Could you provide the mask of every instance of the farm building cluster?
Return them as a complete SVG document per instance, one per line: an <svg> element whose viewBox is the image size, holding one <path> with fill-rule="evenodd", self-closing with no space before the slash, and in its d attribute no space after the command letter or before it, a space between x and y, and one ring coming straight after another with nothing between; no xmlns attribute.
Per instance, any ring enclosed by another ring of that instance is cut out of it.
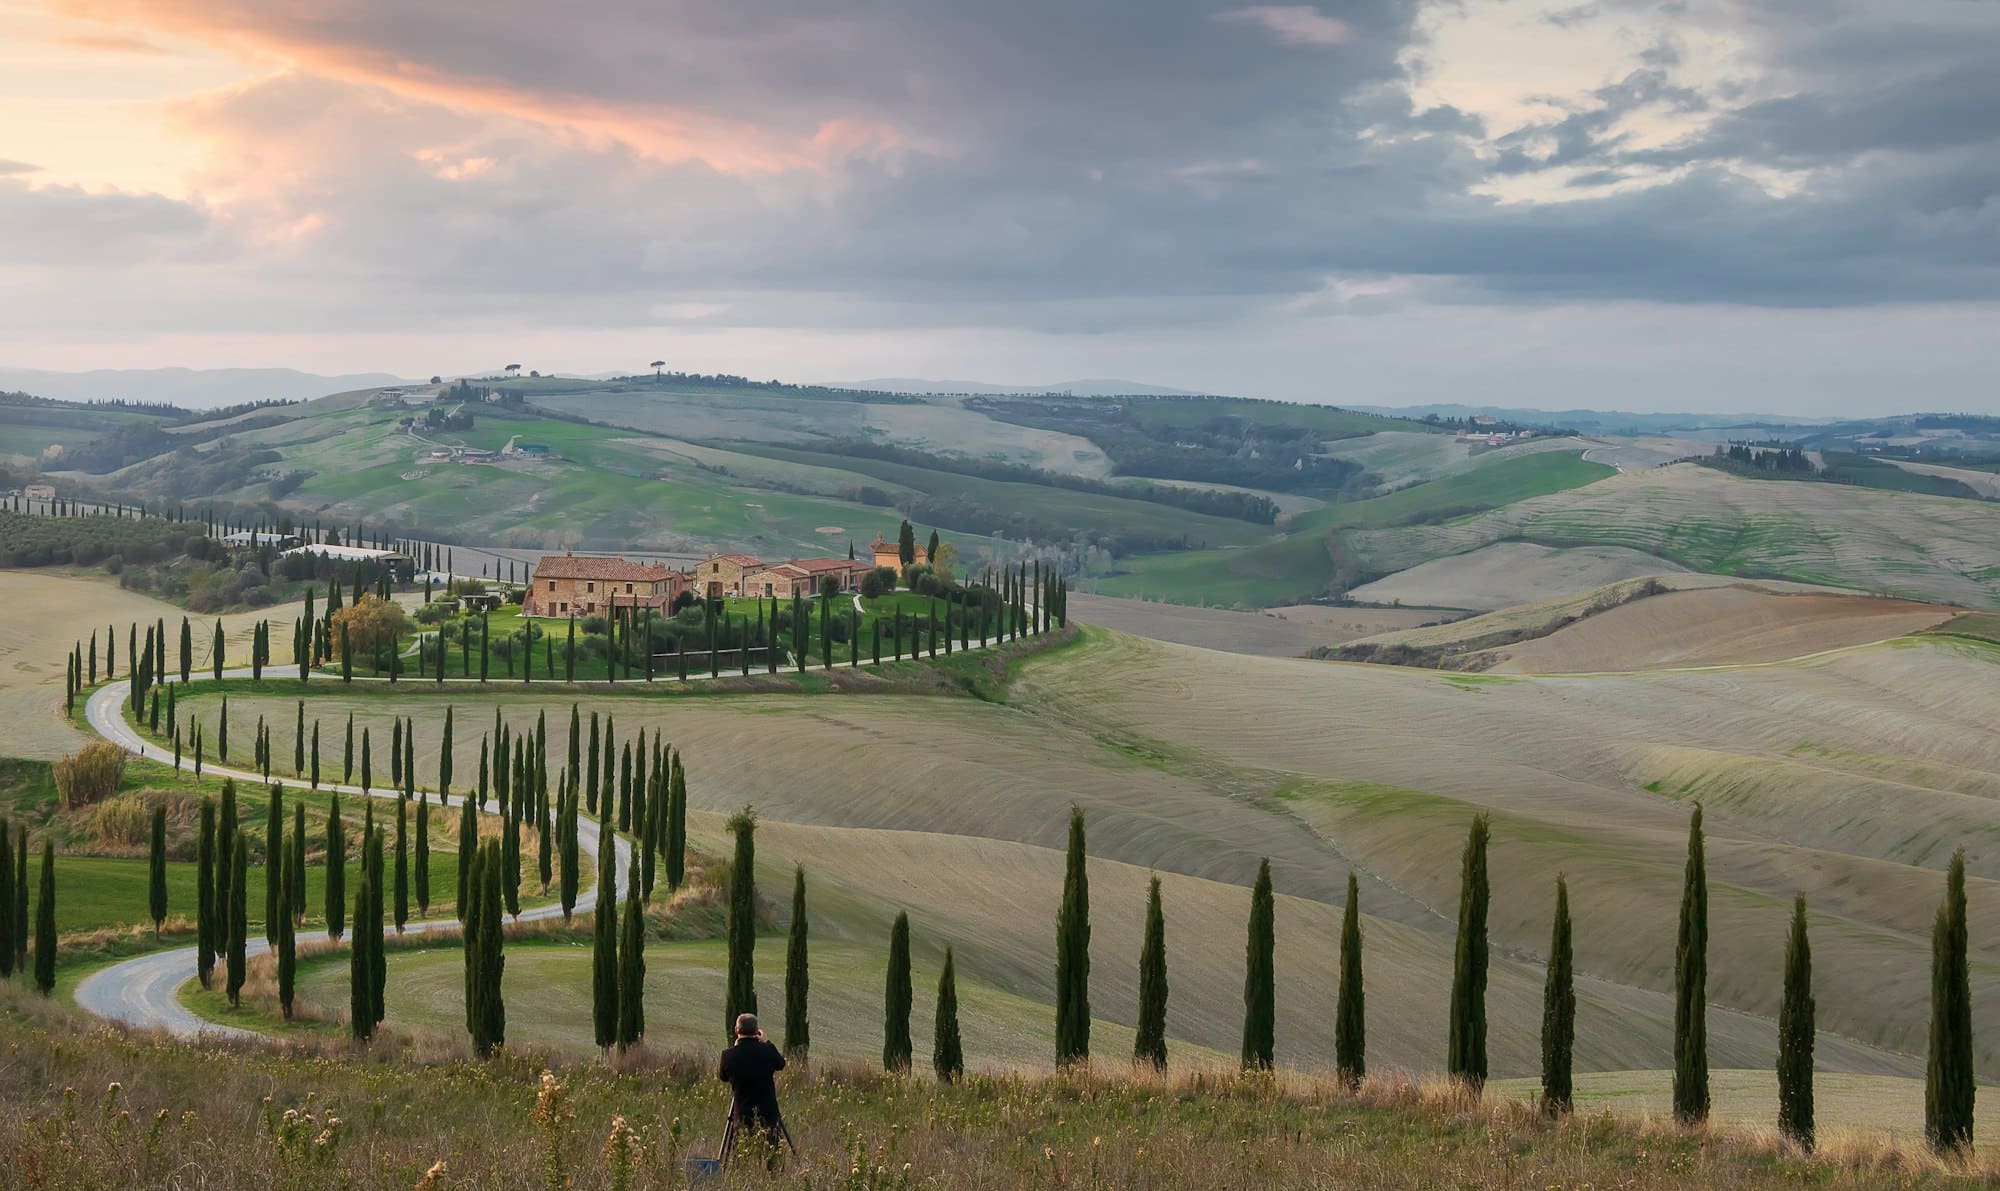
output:
<svg viewBox="0 0 2000 1191"><path fill-rule="evenodd" d="M640 563L618 556L564 554L542 556L536 564L523 601L524 615L561 618L600 615L620 608L672 610L688 592L713 598L738 597L782 598L817 594L830 578L838 591L856 591L867 572L880 566L902 571L900 544L876 537L866 556L797 558L772 563L744 553L715 554L685 570L676 570L659 563ZM914 564L928 563L927 549L921 545L914 547Z"/></svg>

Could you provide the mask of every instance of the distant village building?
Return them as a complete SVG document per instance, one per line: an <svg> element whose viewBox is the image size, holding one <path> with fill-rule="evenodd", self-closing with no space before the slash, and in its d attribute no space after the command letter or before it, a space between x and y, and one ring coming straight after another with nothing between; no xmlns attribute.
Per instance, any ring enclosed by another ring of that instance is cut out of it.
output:
<svg viewBox="0 0 2000 1191"><path fill-rule="evenodd" d="M302 539L295 535L267 532L237 531L224 536L220 541L233 548L250 548L268 546L288 552L293 548L301 545Z"/></svg>
<svg viewBox="0 0 2000 1191"><path fill-rule="evenodd" d="M523 603L523 615L545 617L577 617L607 614L613 608L651 608L665 612L687 586L687 575L659 565L645 565L619 557L566 554L544 556L537 563Z"/></svg>
<svg viewBox="0 0 2000 1191"><path fill-rule="evenodd" d="M696 567L695 580L710 599L742 594L742 585L745 574L765 568L763 562L755 556L744 554L713 554Z"/></svg>
<svg viewBox="0 0 2000 1191"><path fill-rule="evenodd" d="M511 457L531 459L548 459L551 455L551 449L547 443L520 441L516 441L506 448L505 453Z"/></svg>
<svg viewBox="0 0 2000 1191"><path fill-rule="evenodd" d="M903 565L900 555L899 543L888 541L879 535L870 545L873 567L889 567L901 573ZM919 544L914 548L913 565L928 564L928 554L925 545Z"/></svg>
<svg viewBox="0 0 2000 1191"><path fill-rule="evenodd" d="M858 560L824 557L789 561L743 575L740 581L740 595L755 597L791 599L794 595L811 596L817 594L825 578L832 577L843 592L857 588L861 575L869 568Z"/></svg>
<svg viewBox="0 0 2000 1191"><path fill-rule="evenodd" d="M56 497L56 491L53 485L47 484L29 484L22 489L25 499L34 500L53 501Z"/></svg>

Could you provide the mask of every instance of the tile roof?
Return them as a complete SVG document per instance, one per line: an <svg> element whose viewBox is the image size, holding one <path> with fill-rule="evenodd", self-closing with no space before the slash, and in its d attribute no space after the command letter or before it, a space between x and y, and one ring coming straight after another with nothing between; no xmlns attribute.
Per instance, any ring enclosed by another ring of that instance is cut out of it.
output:
<svg viewBox="0 0 2000 1191"><path fill-rule="evenodd" d="M545 555L537 562L534 574L535 579L579 579L630 582L655 582L667 579L670 571L663 565L647 566L619 557L566 554L562 555Z"/></svg>

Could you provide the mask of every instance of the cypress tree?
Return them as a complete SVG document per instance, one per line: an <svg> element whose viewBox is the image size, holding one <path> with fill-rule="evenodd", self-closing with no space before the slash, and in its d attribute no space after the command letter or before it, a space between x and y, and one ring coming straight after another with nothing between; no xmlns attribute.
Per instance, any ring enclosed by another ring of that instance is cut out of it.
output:
<svg viewBox="0 0 2000 1191"><path fill-rule="evenodd" d="M384 910L384 843L381 832L369 832L366 849L370 891L369 920L365 928L368 939L371 1010L375 1021L378 1025L385 1017L386 958L383 937L385 919Z"/></svg>
<svg viewBox="0 0 2000 1191"><path fill-rule="evenodd" d="M218 722L217 726L218 736L217 756L220 760L228 761L228 698L225 694L221 700L218 715Z"/></svg>
<svg viewBox="0 0 2000 1191"><path fill-rule="evenodd" d="M294 802L294 818L291 849L286 868L289 887L288 903L294 920L302 920L305 914L306 902L306 824L304 801Z"/></svg>
<svg viewBox="0 0 2000 1191"><path fill-rule="evenodd" d="M296 966L293 889L293 882L290 875L291 862L281 848L279 860L274 862L287 871L279 883L280 895L273 944L276 956L276 971L279 997L284 1017L289 1020L293 1014Z"/></svg>
<svg viewBox="0 0 2000 1191"><path fill-rule="evenodd" d="M913 999L908 914L900 911L892 926L885 994L885 1038L883 1056L885 1070L894 1073L905 1073L910 1069L913 1051L910 1029L910 1016Z"/></svg>
<svg viewBox="0 0 2000 1191"><path fill-rule="evenodd" d="M453 775L453 752L454 748L453 735L453 708L448 704L440 742L440 754L438 764L438 789L441 804L449 797L451 780ZM440 674L442 671L442 662L440 662Z"/></svg>
<svg viewBox="0 0 2000 1191"><path fill-rule="evenodd" d="M628 739L621 750L619 796L617 807L618 824L619 830L629 832L632 825L632 744Z"/></svg>
<svg viewBox="0 0 2000 1191"><path fill-rule="evenodd" d="M560 898L565 921L571 920L579 891L580 875L577 795L573 770L567 782L567 791L562 798L563 810L558 826L561 844Z"/></svg>
<svg viewBox="0 0 2000 1191"><path fill-rule="evenodd" d="M608 1050L616 1041L618 1017L618 907L614 876L614 847L600 847L597 901L594 916L593 951L593 1021L596 1041L600 1049Z"/></svg>
<svg viewBox="0 0 2000 1191"><path fill-rule="evenodd" d="M519 896L521 861L520 848L521 822L517 815L511 813L505 816L502 837L502 856L503 864L500 881L507 912L518 919L519 913Z"/></svg>
<svg viewBox="0 0 2000 1191"><path fill-rule="evenodd" d="M281 888L284 877L281 859L283 850L283 826L282 787L274 783L269 787L267 801L266 840L264 874L264 928L267 945L275 942L275 928L282 898Z"/></svg>
<svg viewBox="0 0 2000 1191"><path fill-rule="evenodd" d="M463 999L465 1027L476 1045L481 1032L483 984L483 970L478 954L481 937L479 930L479 913L484 874L483 850L461 860L461 871L467 875L460 893L462 909L460 914L463 930Z"/></svg>
<svg viewBox="0 0 2000 1191"><path fill-rule="evenodd" d="M686 830L687 793L681 756L676 749L671 762L666 832L665 865L669 891L678 890L685 880Z"/></svg>
<svg viewBox="0 0 2000 1191"><path fill-rule="evenodd" d="M1343 915L1339 959L1339 988L1335 1020L1336 1076L1349 1091L1357 1090L1366 1073L1365 1001L1361 932L1358 907L1358 880L1350 870Z"/></svg>
<svg viewBox="0 0 2000 1191"><path fill-rule="evenodd" d="M226 992L232 1008L240 1005L240 993L246 977L247 943L247 841L244 833L240 829L235 833L230 866L232 877L230 885L227 918L228 939Z"/></svg>
<svg viewBox="0 0 2000 1191"><path fill-rule="evenodd" d="M15 914L14 845L12 828L4 817L0 817L0 979L11 977L15 967Z"/></svg>
<svg viewBox="0 0 2000 1191"><path fill-rule="evenodd" d="M469 910L469 900L473 894L472 869L478 844L476 814L471 798L461 799L457 854L457 871L456 916L461 923L466 923Z"/></svg>
<svg viewBox="0 0 2000 1191"><path fill-rule="evenodd" d="M180 676L183 683L189 682L191 676L192 654L191 623L185 615L181 622L180 645Z"/></svg>
<svg viewBox="0 0 2000 1191"><path fill-rule="evenodd" d="M1448 1072L1476 1092L1482 1087L1487 1075L1485 994L1488 965L1487 919L1491 897L1487 871L1488 819L1483 813L1474 817L1462 858L1461 893L1450 1004Z"/></svg>
<svg viewBox="0 0 2000 1191"><path fill-rule="evenodd" d="M1541 1043L1542 1061L1542 1108L1550 1116L1566 1115L1573 1109L1572 1080L1576 1001L1573 982L1573 937L1566 880L1559 874L1556 891L1556 904L1545 984Z"/></svg>
<svg viewBox="0 0 2000 1191"><path fill-rule="evenodd" d="M1147 908L1139 962L1139 1017L1134 1052L1135 1062L1148 1064L1157 1072L1165 1069L1167 1054L1165 1019L1168 995L1164 925L1160 880L1156 873L1150 878Z"/></svg>
<svg viewBox="0 0 2000 1191"><path fill-rule="evenodd" d="M1246 947L1245 1008L1241 1059L1244 1070L1269 1070L1274 1060L1275 995L1274 952L1275 947L1274 906L1268 859L1263 859L1252 891L1251 910Z"/></svg>
<svg viewBox="0 0 2000 1191"><path fill-rule="evenodd" d="M409 872L407 836L408 817L406 800L398 799L396 825L393 849L394 864L393 877L393 892L394 924L398 934L404 933L408 917L409 893Z"/></svg>
<svg viewBox="0 0 2000 1191"><path fill-rule="evenodd" d="M370 734L368 729L364 727L361 738L361 753L360 784L364 793L372 792L372 762Z"/></svg>
<svg viewBox="0 0 2000 1191"><path fill-rule="evenodd" d="M1089 1059L1090 1013L1088 993L1090 931L1088 881L1086 865L1084 816L1080 809L1072 807L1064 889L1058 917L1056 989L1057 995L1056 1056L1058 1066Z"/></svg>
<svg viewBox="0 0 2000 1191"><path fill-rule="evenodd" d="M540 890L546 892L553 880L553 853L554 831L550 816L550 806L545 796L536 800L537 822L537 872Z"/></svg>
<svg viewBox="0 0 2000 1191"><path fill-rule="evenodd" d="M354 727L354 716L351 711L347 718L343 754L343 769L342 784L351 784L353 779L354 749L355 742Z"/></svg>
<svg viewBox="0 0 2000 1191"><path fill-rule="evenodd" d="M306 737L304 713L304 700L297 700L294 742L294 777L303 777L306 769L305 751L306 747Z"/></svg>
<svg viewBox="0 0 2000 1191"><path fill-rule="evenodd" d="M168 898L166 856L166 841L167 831L165 802L161 802L154 807L151 825L149 849L149 914L153 922L156 941L168 909Z"/></svg>
<svg viewBox="0 0 2000 1191"><path fill-rule="evenodd" d="M1795 895L1794 911L1784 959L1784 986L1778 1025L1779 1045L1777 1063L1779 1111L1778 1123L1781 1133L1809 1153L1815 1142L1814 1105L1814 1056L1816 1007L1811 987L1811 959L1805 898L1802 892Z"/></svg>
<svg viewBox="0 0 2000 1191"><path fill-rule="evenodd" d="M53 841L45 837L42 851L39 890L35 919L34 978L35 987L45 997L51 995L55 986L57 939L55 916L55 886Z"/></svg>
<svg viewBox="0 0 2000 1191"><path fill-rule="evenodd" d="M1969 1149L1973 1141L1974 1079L1964 855L1962 848L1954 853L1948 872L1946 894L1933 926L1932 1017L1929 1039L1926 1085L1926 1136L1933 1149L1942 1154Z"/></svg>
<svg viewBox="0 0 2000 1191"><path fill-rule="evenodd" d="M419 917L427 916L430 903L429 872L429 802L427 798L419 801L416 820L416 833L414 849L414 891Z"/></svg>
<svg viewBox="0 0 2000 1191"><path fill-rule="evenodd" d="M376 1024L373 1011L372 975L365 926L371 894L368 867L364 860L355 894L353 908L355 930L350 952L350 1031L357 1040L364 1042L372 1038Z"/></svg>
<svg viewBox="0 0 2000 1191"><path fill-rule="evenodd" d="M391 789L401 789L403 784L402 719L392 717Z"/></svg>
<svg viewBox="0 0 2000 1191"><path fill-rule="evenodd" d="M1701 804L1696 804L1691 821L1676 953L1675 978L1675 1067L1673 1101L1675 1117L1686 1125L1699 1124L1707 1119L1710 1104L1705 1021L1707 918L1707 897Z"/></svg>
<svg viewBox="0 0 2000 1191"><path fill-rule="evenodd" d="M197 975L204 989L210 985L218 941L218 907L215 900L216 834L215 808L212 801L205 798L200 807L197 852Z"/></svg>
<svg viewBox="0 0 2000 1191"><path fill-rule="evenodd" d="M643 898L636 871L628 872L625 908L619 952L619 974L617 1043L621 1051L637 1044L643 1037L645 1030L643 995L645 970L644 951L645 929Z"/></svg>
<svg viewBox="0 0 2000 1191"><path fill-rule="evenodd" d="M489 751L489 740L482 735L479 758L479 765L476 792L476 805L482 812L487 804L490 782Z"/></svg>
<svg viewBox="0 0 2000 1191"><path fill-rule="evenodd" d="M933 1049L933 1066L940 1083L951 1084L964 1073L964 1063L957 1008L954 953L948 944L938 988Z"/></svg>
<svg viewBox="0 0 2000 1191"><path fill-rule="evenodd" d="M785 1015L784 1048L787 1055L797 1058L807 1057L810 1047L808 937L809 929L807 913L805 876L803 864L796 865L788 942L785 984Z"/></svg>
<svg viewBox="0 0 2000 1191"><path fill-rule="evenodd" d="M598 713L594 710L591 716L586 765L585 797L589 813L595 816L597 812L598 799L600 730ZM575 769L574 762L571 770Z"/></svg>
<svg viewBox="0 0 2000 1191"><path fill-rule="evenodd" d="M309 761L309 781L311 789L317 790L321 780L320 725L316 718L312 727Z"/></svg>
<svg viewBox="0 0 2000 1191"><path fill-rule="evenodd" d="M728 821L728 827L735 839L734 855L731 863L728 905L728 969L725 1014L728 1027L732 1029L738 1014L758 1012L754 981L755 905L754 838L756 822L754 811L747 806Z"/></svg>
<svg viewBox="0 0 2000 1191"><path fill-rule="evenodd" d="M222 954L229 941L228 920L231 904L231 889L233 874L231 849L239 829L236 789L233 779L225 779L222 789L217 835L216 872L215 876L217 925L216 942L218 954Z"/></svg>
<svg viewBox="0 0 2000 1191"><path fill-rule="evenodd" d="M328 937L338 942L344 932L346 849L344 830L341 820L339 798L336 793L331 800L326 832L325 865L327 870L325 885L325 913Z"/></svg>
<svg viewBox="0 0 2000 1191"><path fill-rule="evenodd" d="M501 916L502 859L495 841L483 844L472 866L475 887L470 898L466 955L467 1022L475 1052L483 1058L505 1043L505 1014L502 986L504 962Z"/></svg>

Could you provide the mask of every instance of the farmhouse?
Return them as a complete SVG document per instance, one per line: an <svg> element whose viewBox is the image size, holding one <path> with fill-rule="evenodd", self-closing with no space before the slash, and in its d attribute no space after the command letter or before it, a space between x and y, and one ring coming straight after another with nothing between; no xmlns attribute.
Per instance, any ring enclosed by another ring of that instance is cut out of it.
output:
<svg viewBox="0 0 2000 1191"><path fill-rule="evenodd" d="M49 484L28 484L21 490L25 499L51 501L56 498L56 492L54 486Z"/></svg>
<svg viewBox="0 0 2000 1191"><path fill-rule="evenodd" d="M764 565L760 559L746 554L712 555L696 567L695 579L710 598L741 594L744 576L750 572L763 569Z"/></svg>
<svg viewBox="0 0 2000 1191"><path fill-rule="evenodd" d="M617 607L668 609L687 583L686 576L660 565L648 566L619 557L565 555L544 555L537 563L523 603L523 615L546 617L572 617L598 615Z"/></svg>
<svg viewBox="0 0 2000 1191"><path fill-rule="evenodd" d="M900 573L903 567L898 543L887 541L879 535L871 544L872 566L892 568ZM919 565L928 563L928 553L925 545L919 544L914 547L913 563Z"/></svg>
<svg viewBox="0 0 2000 1191"><path fill-rule="evenodd" d="M832 576L842 591L854 589L868 568L859 561L842 558L823 557L790 561L745 574L740 582L740 594L753 597L789 599L795 595L811 596L817 594L825 577Z"/></svg>

